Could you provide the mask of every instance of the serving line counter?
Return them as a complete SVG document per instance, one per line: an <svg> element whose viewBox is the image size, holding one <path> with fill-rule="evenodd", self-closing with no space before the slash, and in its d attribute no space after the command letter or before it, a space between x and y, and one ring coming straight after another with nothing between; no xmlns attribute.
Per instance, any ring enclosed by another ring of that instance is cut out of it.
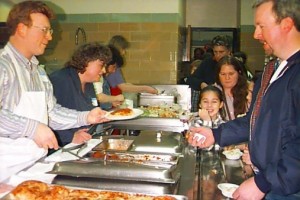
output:
<svg viewBox="0 0 300 200"><path fill-rule="evenodd" d="M131 119L132 120L114 121L108 122L104 127L112 126L110 127L113 129L117 129L126 130L127 133L130 133L131 130L143 130L164 131L168 131L180 133L186 130L187 128L187 124L181 121L177 118L157 118L141 117L137 117L139 118Z"/></svg>
<svg viewBox="0 0 300 200"><path fill-rule="evenodd" d="M201 200L205 200L209 199L213 200L226 199L217 187L219 183L227 182L239 185L244 179L243 167L240 160L229 160L219 151L213 151L197 150L187 144L185 140L181 137L182 133L170 132L147 131L141 131L140 136L113 136L113 138L123 138L126 140L134 140L135 144L128 153L133 157L135 153L147 155L148 157L152 155L163 157L163 155L170 155L174 158L175 168L169 168L163 171L150 169L138 166L132 163L127 163L116 166L101 162L92 167L92 163L87 162L85 166L81 167L74 162L70 162L68 166L61 163L57 166L53 168L53 173L59 175L55 177L52 183L62 185L102 190L109 190L161 195L168 194L187 197L187 199ZM89 175L80 176L80 170L85 170ZM158 168L167 163L156 163ZM114 152L112 154L106 156L115 156ZM163 154L157 153L162 150ZM153 164L151 159L149 165ZM160 138L156 138L159 134Z"/></svg>
<svg viewBox="0 0 300 200"><path fill-rule="evenodd" d="M198 150L188 145L183 135L188 128L187 123L177 118L166 118L144 117L140 116L133 119L117 121L112 121L104 124L99 128L94 127L89 131L93 136L93 142L99 142L94 146L85 152L85 148L80 156L68 161L54 161L53 166L46 174L55 176L50 183L72 187L86 188L94 190L108 190L159 195L168 194L176 196L176 199L204 200L209 199L213 200L226 199L217 187L218 183L227 182L236 184L240 184L244 178L243 175L242 163L238 160L231 161L224 158L220 151L210 151ZM186 86L176 86L176 91L180 91L180 95L177 94L175 99L188 109L190 106L190 92ZM170 90L175 94L174 86L157 86L163 92ZM126 134L118 135L111 135L111 130L115 129L124 130ZM138 131L138 136L132 136L130 131ZM145 103L148 97L142 101Z"/></svg>
<svg viewBox="0 0 300 200"><path fill-rule="evenodd" d="M181 133L167 132L161 132L161 137L157 138L156 132L147 131L143 132L138 136L113 136L113 139L119 139L128 141L133 140L132 144L128 143L128 151L118 152L110 151L108 146L99 144L92 148L101 151L106 158L105 159L100 155L96 155L94 150L88 152L82 159L78 159L61 162L56 162L50 170L45 174L54 175L51 183L74 188L78 187L93 190L107 190L159 195L167 194L172 195L178 199L203 200L212 199L210 200L226 199L217 188L218 184L224 182L239 184L244 180L243 172L240 160L228 160L218 151L211 151L197 150L187 144ZM32 170L38 166L33 166L30 170L22 172L27 178L39 181L42 175ZM105 138L101 137L101 141L110 140L111 136ZM116 159L122 162L115 163L112 159ZM33 176L29 177L29 171L31 171ZM48 162L41 161L43 166ZM98 141L96 137L93 141ZM165 153L156 153L160 151Z"/></svg>

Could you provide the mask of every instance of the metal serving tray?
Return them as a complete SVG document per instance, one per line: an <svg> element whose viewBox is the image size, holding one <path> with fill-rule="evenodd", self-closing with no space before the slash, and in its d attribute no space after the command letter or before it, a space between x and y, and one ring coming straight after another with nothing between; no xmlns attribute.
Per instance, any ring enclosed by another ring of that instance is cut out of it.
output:
<svg viewBox="0 0 300 200"><path fill-rule="evenodd" d="M113 162L102 160L79 160L75 161L71 161L59 162L55 164L52 170L47 173L67 176L78 177L105 178L110 179L129 180L149 182L170 183L176 183L180 177L180 169L179 165L164 165L162 166L142 165L135 163Z"/></svg>
<svg viewBox="0 0 300 200"><path fill-rule="evenodd" d="M183 148L183 141L182 134L180 133L169 132L157 131L149 131L143 130L145 131L141 131L140 135L136 138L134 144L131 149L130 151L139 152L157 153L174 154L179 155L177 154L182 154Z"/></svg>
<svg viewBox="0 0 300 200"><path fill-rule="evenodd" d="M98 151L104 151L102 150L109 151L127 151L132 145L134 141L135 140L129 140L121 138L122 139L116 139L108 138L106 139L105 139L99 144L93 148L93 150Z"/></svg>
<svg viewBox="0 0 300 200"><path fill-rule="evenodd" d="M110 179L89 178L81 177L77 177L63 176L59 175L54 178L52 184L55 184L76 187L83 187L104 190L109 190L129 192L137 193L152 194L156 194L160 195L165 194L177 194L178 187L178 183L174 184L156 183L146 182L119 180L118 181Z"/></svg>
<svg viewBox="0 0 300 200"><path fill-rule="evenodd" d="M175 103L175 96L173 96L165 94L157 95L144 93L140 93L138 97L139 101L139 103L138 101L139 106L151 106L164 104L165 105L170 105L170 106Z"/></svg>
<svg viewBox="0 0 300 200"><path fill-rule="evenodd" d="M116 152L96 151L92 151L87 154L88 159L89 158L94 159L98 159L102 160L106 159L106 161L119 162L127 162L140 164L158 166L170 165L174 165L178 163L179 159L179 156L166 154L153 154L149 153L129 152Z"/></svg>

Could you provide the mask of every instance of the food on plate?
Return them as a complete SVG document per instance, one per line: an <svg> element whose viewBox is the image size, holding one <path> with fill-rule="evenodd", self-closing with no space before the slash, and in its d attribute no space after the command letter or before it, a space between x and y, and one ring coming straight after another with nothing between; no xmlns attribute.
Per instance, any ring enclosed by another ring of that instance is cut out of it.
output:
<svg viewBox="0 0 300 200"><path fill-rule="evenodd" d="M182 112L181 108L178 108L174 106L168 107L170 106L151 106L143 107L144 106L140 107L144 112L142 116L149 117L153 117L170 118L179 118L179 116Z"/></svg>
<svg viewBox="0 0 300 200"><path fill-rule="evenodd" d="M40 181L30 180L29 181L25 181L17 186L10 194L10 199L15 200L31 200L35 199L46 200L69 200L80 199L91 200L110 199L119 200L117 199L140 200L175 200L175 198L171 196L155 196L140 194L135 194L122 192L104 191L95 191L79 189L71 189L63 186L53 185L49 185Z"/></svg>
<svg viewBox="0 0 300 200"><path fill-rule="evenodd" d="M129 108L121 108L123 109L119 109L114 111L110 113L110 115L115 116L130 116L134 114L133 110Z"/></svg>

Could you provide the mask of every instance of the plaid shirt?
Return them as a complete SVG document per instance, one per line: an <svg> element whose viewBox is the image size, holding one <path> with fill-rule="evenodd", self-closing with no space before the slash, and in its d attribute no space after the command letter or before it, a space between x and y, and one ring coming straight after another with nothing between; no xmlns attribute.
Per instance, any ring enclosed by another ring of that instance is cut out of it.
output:
<svg viewBox="0 0 300 200"><path fill-rule="evenodd" d="M191 90L191 112L198 112L199 108L199 107L200 91L192 89Z"/></svg>
<svg viewBox="0 0 300 200"><path fill-rule="evenodd" d="M222 117L218 114L217 118L213 121L208 121L200 119L199 120L198 119L199 125L210 128L218 128L220 125L221 124L226 122L221 118Z"/></svg>

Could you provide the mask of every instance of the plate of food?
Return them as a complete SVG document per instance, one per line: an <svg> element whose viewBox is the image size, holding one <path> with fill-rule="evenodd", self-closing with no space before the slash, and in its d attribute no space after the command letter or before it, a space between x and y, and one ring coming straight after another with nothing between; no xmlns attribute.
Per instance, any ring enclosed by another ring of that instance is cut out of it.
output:
<svg viewBox="0 0 300 200"><path fill-rule="evenodd" d="M233 198L232 195L239 186L235 184L229 183L221 183L217 185L219 186L218 187L222 192L222 193L225 197L232 198Z"/></svg>
<svg viewBox="0 0 300 200"><path fill-rule="evenodd" d="M143 114L143 110L135 108L120 108L122 109L117 109L109 112L106 114L106 118L110 120L123 120L132 119L137 117Z"/></svg>

